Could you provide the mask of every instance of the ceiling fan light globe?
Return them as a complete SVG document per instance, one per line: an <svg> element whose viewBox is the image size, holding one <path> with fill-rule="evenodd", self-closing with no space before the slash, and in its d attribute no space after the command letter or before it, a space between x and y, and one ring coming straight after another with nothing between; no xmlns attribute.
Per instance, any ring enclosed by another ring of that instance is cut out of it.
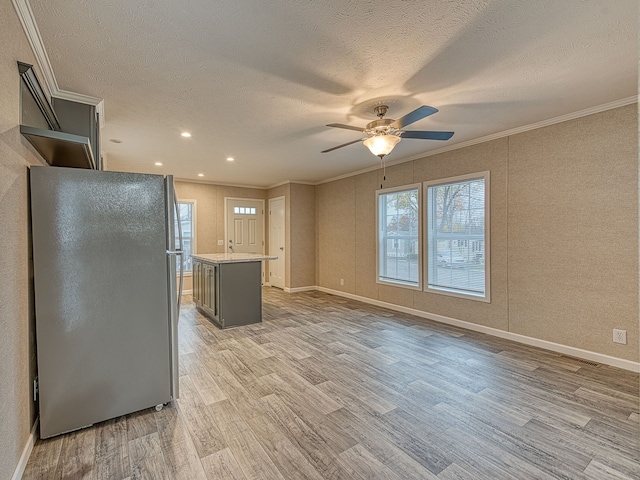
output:
<svg viewBox="0 0 640 480"><path fill-rule="evenodd" d="M373 154L377 156L381 156L388 155L392 151L396 144L400 142L401 138L400 136L392 135L376 135L366 139L363 143L371 152Z"/></svg>

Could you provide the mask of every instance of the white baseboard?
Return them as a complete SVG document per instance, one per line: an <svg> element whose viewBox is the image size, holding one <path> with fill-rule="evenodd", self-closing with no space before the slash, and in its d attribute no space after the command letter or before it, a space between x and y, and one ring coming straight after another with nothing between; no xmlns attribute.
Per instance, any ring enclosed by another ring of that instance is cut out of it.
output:
<svg viewBox="0 0 640 480"><path fill-rule="evenodd" d="M18 464L16 468L12 477L12 480L21 480L23 475L32 451L34 446L37 439L37 435L39 422L39 418L37 418L33 426L24 448Z"/></svg>
<svg viewBox="0 0 640 480"><path fill-rule="evenodd" d="M316 287L303 287L302 291L315 290L377 306L458 327L491 335L524 344L596 362L635 372L640 374L640 362L635 362L578 348L539 339L473 323L398 305L327 288L315 286Z"/></svg>
<svg viewBox="0 0 640 480"><path fill-rule="evenodd" d="M305 286L301 287L295 287L291 288L287 287L284 288L284 291L288 293L295 293L307 291L314 291L318 290L318 286Z"/></svg>

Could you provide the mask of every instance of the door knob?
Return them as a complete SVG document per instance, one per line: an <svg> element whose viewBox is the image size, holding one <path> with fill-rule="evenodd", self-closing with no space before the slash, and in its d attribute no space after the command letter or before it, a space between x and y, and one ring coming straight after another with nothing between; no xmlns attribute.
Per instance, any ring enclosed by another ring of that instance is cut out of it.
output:
<svg viewBox="0 0 640 480"><path fill-rule="evenodd" d="M282 251L285 249L282 247L280 247L280 250Z"/></svg>

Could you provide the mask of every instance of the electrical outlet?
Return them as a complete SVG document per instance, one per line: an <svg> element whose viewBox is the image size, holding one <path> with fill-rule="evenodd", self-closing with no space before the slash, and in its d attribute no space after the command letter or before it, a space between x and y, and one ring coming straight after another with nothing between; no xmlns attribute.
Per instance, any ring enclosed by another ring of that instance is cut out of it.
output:
<svg viewBox="0 0 640 480"><path fill-rule="evenodd" d="M627 330L613 329L613 341L614 343L623 344L627 344Z"/></svg>
<svg viewBox="0 0 640 480"><path fill-rule="evenodd" d="M344 286L344 279L340 279L340 285L343 286Z"/></svg>
<svg viewBox="0 0 640 480"><path fill-rule="evenodd" d="M218 240L217 243L218 246L224 246L224 240Z"/></svg>

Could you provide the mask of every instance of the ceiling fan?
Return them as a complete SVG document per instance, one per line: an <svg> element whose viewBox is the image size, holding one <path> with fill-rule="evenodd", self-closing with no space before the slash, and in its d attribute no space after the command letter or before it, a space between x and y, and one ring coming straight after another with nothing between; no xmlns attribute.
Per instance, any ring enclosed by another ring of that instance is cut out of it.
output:
<svg viewBox="0 0 640 480"><path fill-rule="evenodd" d="M363 133L367 136L320 152L326 153L361 141L374 154L381 158L390 153L395 146L403 138L434 140L449 140L455 132L421 131L404 131L402 128L437 112L438 109L424 105L396 120L384 117L388 109L388 105L378 105L373 109L379 119L369 123L363 128L337 123L328 124L327 126L358 131Z"/></svg>

